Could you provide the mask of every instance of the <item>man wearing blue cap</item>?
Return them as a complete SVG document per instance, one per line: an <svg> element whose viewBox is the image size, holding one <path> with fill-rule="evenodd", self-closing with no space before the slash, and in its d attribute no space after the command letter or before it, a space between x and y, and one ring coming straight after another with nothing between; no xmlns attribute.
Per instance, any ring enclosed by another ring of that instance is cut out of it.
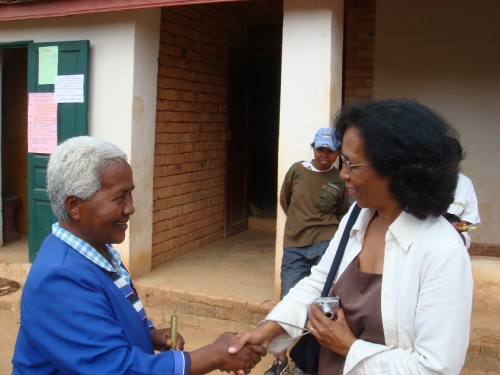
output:
<svg viewBox="0 0 500 375"><path fill-rule="evenodd" d="M321 128L317 132L311 145L314 152L314 159L309 161L300 161L293 164L287 172L281 189L280 204L287 216L285 227L283 245L284 249L281 270L281 299L303 278L309 276L311 267L317 264L326 250L338 227L339 222L348 211L349 207L348 197L344 182L340 177L339 170L333 165L338 157L341 141L333 128ZM288 359L285 351L275 355L275 360L265 375L285 375L289 373ZM293 368L294 375L300 375L301 371L297 368Z"/></svg>

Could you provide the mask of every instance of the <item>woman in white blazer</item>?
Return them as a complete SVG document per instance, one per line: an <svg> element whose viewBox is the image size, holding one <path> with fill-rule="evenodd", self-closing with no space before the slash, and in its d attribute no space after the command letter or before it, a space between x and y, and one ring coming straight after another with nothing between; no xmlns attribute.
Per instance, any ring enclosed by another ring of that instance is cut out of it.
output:
<svg viewBox="0 0 500 375"><path fill-rule="evenodd" d="M236 352L246 343L261 343L271 352L279 351L302 333L304 326L322 345L318 374L459 374L464 362L469 339L473 281L469 256L459 235L442 216L452 202L458 174L458 165L447 137L459 138L456 131L430 109L414 101L402 99L374 102L343 109L336 118L335 126L342 138L341 158L343 162L341 174L351 195L362 209L353 227L330 296L339 295L341 307L335 320L329 319L313 302L320 295L350 213L345 216L325 255L309 276L298 283L256 328L242 334L229 351Z"/></svg>

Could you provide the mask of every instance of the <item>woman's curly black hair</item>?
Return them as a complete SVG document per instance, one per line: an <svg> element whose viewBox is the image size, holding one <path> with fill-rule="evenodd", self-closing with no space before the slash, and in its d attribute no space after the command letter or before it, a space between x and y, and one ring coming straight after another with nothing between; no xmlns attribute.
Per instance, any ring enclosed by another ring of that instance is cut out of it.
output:
<svg viewBox="0 0 500 375"><path fill-rule="evenodd" d="M377 173L383 176L391 176L389 187L391 196L398 201L404 211L420 219L424 219L430 215L435 216L443 215L453 200L458 178L459 164L463 157L462 151L457 152L458 132L440 116L427 107L415 101L407 99L396 100L385 100L343 108L336 117L334 126L342 138L349 127L355 127L358 131L363 144L365 156Z"/></svg>

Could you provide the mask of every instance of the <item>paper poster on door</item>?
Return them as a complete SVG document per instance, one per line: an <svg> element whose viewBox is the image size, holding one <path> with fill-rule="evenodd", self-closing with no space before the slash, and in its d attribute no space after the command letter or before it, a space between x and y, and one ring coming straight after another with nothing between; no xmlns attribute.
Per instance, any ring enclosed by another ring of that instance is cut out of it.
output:
<svg viewBox="0 0 500 375"><path fill-rule="evenodd" d="M63 75L55 77L55 99L56 103L84 103L84 74L78 75Z"/></svg>
<svg viewBox="0 0 500 375"><path fill-rule="evenodd" d="M38 69L38 84L54 84L55 78L58 73L58 46L46 46L44 47L39 47L39 51L38 56L39 56Z"/></svg>
<svg viewBox="0 0 500 375"><path fill-rule="evenodd" d="M28 152L33 153L37 153L50 154L57 145L57 103L55 103L55 93L29 93L28 112Z"/></svg>

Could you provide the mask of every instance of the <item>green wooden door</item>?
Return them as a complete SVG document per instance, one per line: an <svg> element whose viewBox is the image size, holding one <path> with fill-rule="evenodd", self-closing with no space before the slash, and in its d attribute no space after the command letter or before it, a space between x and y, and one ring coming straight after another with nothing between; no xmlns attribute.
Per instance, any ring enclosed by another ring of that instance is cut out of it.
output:
<svg viewBox="0 0 500 375"><path fill-rule="evenodd" d="M89 41L72 41L66 42L32 43L28 44L28 93L54 92L54 84L38 84L39 47L52 46L58 46L58 75L67 75L84 74L84 103L59 103L57 111L58 133L58 143L72 137L87 134L88 106L88 63ZM51 225L58 220L51 210L46 190L46 170L49 158L49 154L28 153L28 169L27 173L28 187L28 233L29 257L30 263L34 260L42 242L51 231Z"/></svg>

